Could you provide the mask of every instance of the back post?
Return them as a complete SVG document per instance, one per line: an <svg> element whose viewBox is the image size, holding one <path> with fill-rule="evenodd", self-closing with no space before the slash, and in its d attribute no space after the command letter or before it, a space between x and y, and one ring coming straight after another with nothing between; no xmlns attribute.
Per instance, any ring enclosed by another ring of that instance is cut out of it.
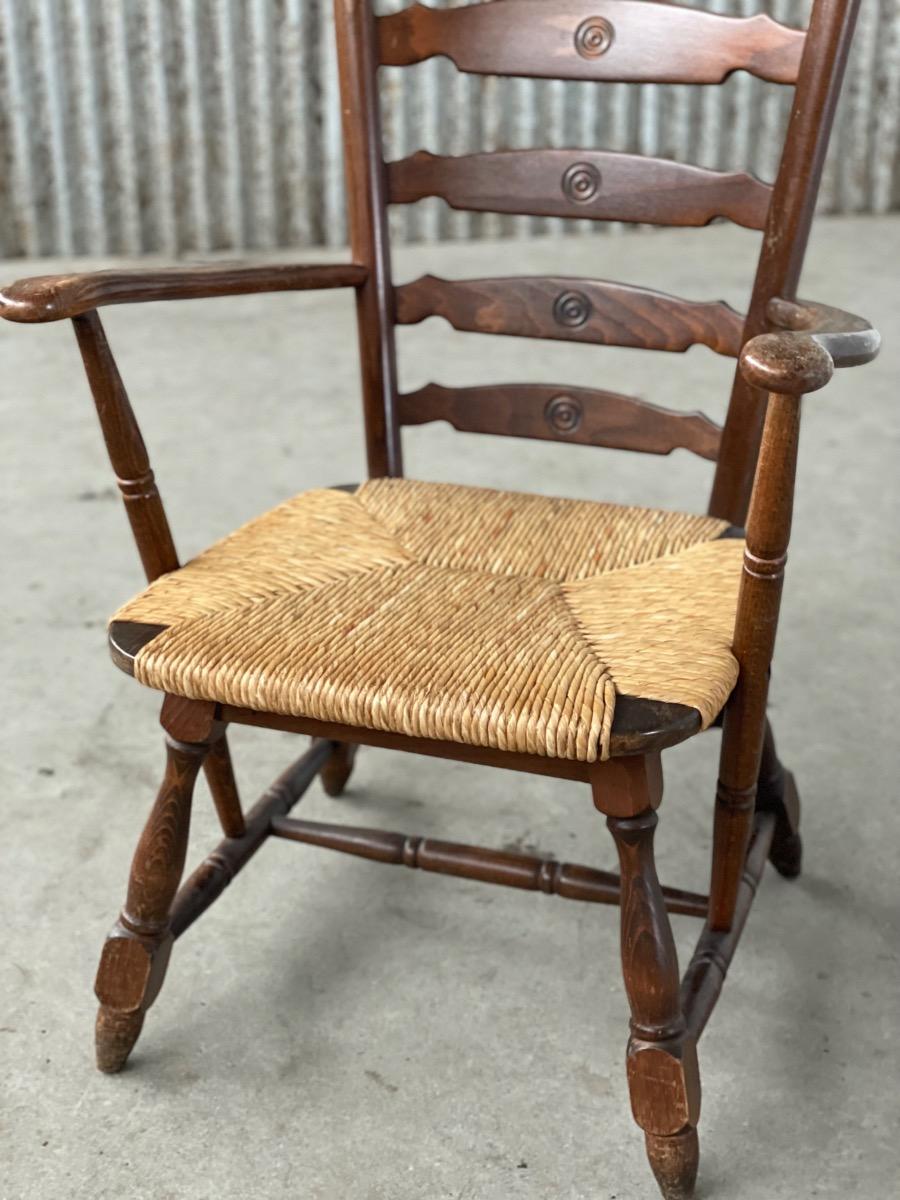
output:
<svg viewBox="0 0 900 1200"><path fill-rule="evenodd" d="M859 0L815 0L801 63L781 161L770 204L762 247L743 336L744 343L772 328L765 311L772 297L795 300L827 149L859 7ZM737 370L723 432L709 508L710 514L742 527L746 520L766 409L766 395L751 387Z"/></svg>
<svg viewBox="0 0 900 1200"><path fill-rule="evenodd" d="M368 279L357 289L357 316L369 477L402 475L402 459L397 410L397 390L391 273L386 212L386 178L383 157L377 75L378 60L375 21L371 0L334 0L350 240L353 260L369 269Z"/></svg>

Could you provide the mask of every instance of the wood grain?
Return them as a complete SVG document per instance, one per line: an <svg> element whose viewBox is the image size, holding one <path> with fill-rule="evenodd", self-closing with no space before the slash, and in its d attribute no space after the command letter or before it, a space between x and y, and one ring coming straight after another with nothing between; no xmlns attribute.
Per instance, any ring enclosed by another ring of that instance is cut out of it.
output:
<svg viewBox="0 0 900 1200"><path fill-rule="evenodd" d="M834 364L826 349L808 335L782 332L760 335L746 343L742 351L740 361L741 372L752 386L768 391L799 396L816 391L825 386L833 376Z"/></svg>
<svg viewBox="0 0 900 1200"><path fill-rule="evenodd" d="M774 297L767 305L767 316L770 324L776 329L808 336L829 354L835 369L867 364L877 357L881 343L880 335L866 319L833 307L804 300L793 302Z"/></svg>
<svg viewBox="0 0 900 1200"><path fill-rule="evenodd" d="M386 209L386 186L376 68L375 20L370 0L335 0L334 10L341 103L348 222L352 257L368 269L367 278L357 291L357 329L369 476L402 476L402 452L395 408L397 391L396 354L393 325L391 264Z"/></svg>
<svg viewBox="0 0 900 1200"><path fill-rule="evenodd" d="M455 209L569 218L582 218L680 226L703 226L719 216L757 231L764 227L772 188L747 172L725 173L654 157L594 150L565 149L501 150L457 157L437 156L423 150L387 165L388 199L394 203L410 203L429 196L439 196Z"/></svg>
<svg viewBox="0 0 900 1200"><path fill-rule="evenodd" d="M551 440L666 455L681 447L706 459L715 461L721 428L701 412L681 413L616 393L584 388L536 384L507 384L453 389L431 382L414 392L398 396L398 414L401 425L416 425L445 419L458 431Z"/></svg>
<svg viewBox="0 0 900 1200"><path fill-rule="evenodd" d="M456 330L680 352L695 344L704 344L723 356L737 356L742 341L743 317L723 301L709 302L690 301L648 289L604 281L562 277L524 277L451 281L427 275L396 288L396 318L399 324L414 324L434 315L445 318Z"/></svg>
<svg viewBox="0 0 900 1200"><path fill-rule="evenodd" d="M114 1073L122 1068L141 1031L144 1016L162 986L173 941L168 915L183 869L187 847L194 783L207 749L205 745L191 746L166 738L166 767L163 781L133 857L124 909L104 943L94 989L100 1004L96 1028L97 1065L103 1072Z"/></svg>
<svg viewBox="0 0 900 1200"><path fill-rule="evenodd" d="M859 8L859 0L816 0L812 13L752 291L744 333L745 341L770 330L768 307L772 298L794 300L801 273L826 153ZM709 506L709 513L742 527L746 520L765 413L765 394L754 388L738 370L735 374Z"/></svg>
<svg viewBox="0 0 900 1200"><path fill-rule="evenodd" d="M179 563L172 536L141 433L98 314L93 311L76 317L73 325L109 457L124 504L134 540L148 581L177 568Z"/></svg>
<svg viewBox="0 0 900 1200"><path fill-rule="evenodd" d="M267 292L314 290L361 286L369 274L364 267L353 264L296 265L292 264L212 264L164 268L130 268L75 274L34 277L16 282L0 291L0 317L16 322L33 323L72 318L100 307L120 304L194 299Z"/></svg>
<svg viewBox="0 0 900 1200"><path fill-rule="evenodd" d="M380 862L451 876L544 893L581 901L619 905L620 881L617 875L589 867L529 855L414 836L383 830L277 817L272 820L272 836L330 849ZM705 917L708 902L705 896L670 888L662 888L664 902L669 912Z"/></svg>
<svg viewBox="0 0 900 1200"><path fill-rule="evenodd" d="M718 999L752 905L770 851L776 819L770 812L756 815L740 884L734 918L728 931L719 933L706 924L682 980L680 990L682 1008L688 1030L695 1040L699 1040Z"/></svg>
<svg viewBox="0 0 900 1200"><path fill-rule="evenodd" d="M245 832L245 823L229 748L224 734L212 743L203 765L205 775L223 832L227 838L241 838Z"/></svg>
<svg viewBox="0 0 900 1200"><path fill-rule="evenodd" d="M621 915L621 954L623 975L631 1012L631 1027L626 1059L633 1116L646 1135L650 1162L665 1196L690 1196L698 1164L696 1130L700 1109L700 1083L695 1041L689 1033L681 1009L677 954L654 862L653 837L658 818L649 804L642 813L627 817L609 816L606 821L618 849L622 884Z"/></svg>
<svg viewBox="0 0 900 1200"><path fill-rule="evenodd" d="M0 296L0 316L26 322L72 316L108 449L149 579L177 566L177 558L136 421L95 310L98 305L310 287L355 287L369 474L401 474L399 423L446 418L462 429L612 445L665 454L678 445L713 458L718 432L701 414L671 414L616 393L535 385L448 389L433 384L397 399L393 324L440 314L459 329L675 351L700 343L743 360L732 394L709 511L743 526L755 473L734 642L740 677L724 714L708 923L679 995L677 961L667 909L698 912L705 898L660 887L653 855L653 834L663 789L659 751L699 732L700 713L689 707L618 696L607 762L587 764L378 733L346 726L170 698L165 720L185 738L168 742L166 776L134 858L125 909L105 945L98 977L97 1061L107 1071L123 1065L162 981L172 941L207 909L271 833L418 867L591 900L621 899L622 966L632 1019L627 1056L632 1106L665 1200L688 1200L697 1173L699 1085L694 1044L718 997L767 853L785 875L800 870L799 807L792 778L780 765L766 723L766 696L792 508L800 402L797 393L826 380L832 367L870 360L878 337L863 321L795 298L825 152L858 7L858 0L815 0L808 36L761 15L743 20L651 0L506 0L436 11L419 7L375 21L370 0L336 0L336 20L353 263L336 266L230 266L55 276L15 285ZM577 79L715 83L739 67L776 82L797 82L786 147L773 190L751 177L597 151L510 151L451 160L420 154L385 168L376 80L377 59L400 66L444 53L465 70ZM699 225L719 215L765 232L747 320L723 304L691 302L624 285L567 278L446 282L427 277L394 291L388 246L387 201L410 202L428 194L477 210ZM538 858L370 830L350 830L286 820L286 813L319 771L332 792L344 785L356 743L588 782L617 844L622 876ZM222 735L228 721L313 735L314 745L243 818ZM179 890L194 780L205 756L227 836ZM114 660L125 670L161 627L116 623L109 631Z"/></svg>
<svg viewBox="0 0 900 1200"><path fill-rule="evenodd" d="M734 920L744 863L751 831L765 734L769 673L774 647L792 518L800 422L800 396L770 395L746 530L746 545L735 624L733 651L739 667L738 681L725 707L715 810L709 924L712 931L728 931Z"/></svg>
<svg viewBox="0 0 900 1200"><path fill-rule="evenodd" d="M214 902L255 854L269 835L273 817L287 815L304 794L329 756L329 742L318 740L275 780L246 815L244 833L238 837L227 837L205 858L180 887L171 907L170 928L174 939L180 937Z"/></svg>
<svg viewBox="0 0 900 1200"><path fill-rule="evenodd" d="M418 4L378 19L379 58L384 65L409 65L440 54L450 58L460 70L473 73L624 82L719 83L733 71L742 68L759 77L778 83L793 83L797 76L805 33L780 25L764 14L748 18L728 17L672 4L638 0L496 0L452 9L435 9Z"/></svg>
<svg viewBox="0 0 900 1200"><path fill-rule="evenodd" d="M327 795L335 798L342 795L353 770L356 755L359 747L352 743L332 742L330 755L320 771L320 777L323 788Z"/></svg>

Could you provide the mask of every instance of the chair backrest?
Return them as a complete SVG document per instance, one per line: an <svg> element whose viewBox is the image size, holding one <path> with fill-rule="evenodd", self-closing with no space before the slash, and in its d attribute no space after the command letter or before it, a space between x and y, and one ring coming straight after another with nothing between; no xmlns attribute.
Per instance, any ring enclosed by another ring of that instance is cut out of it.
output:
<svg viewBox="0 0 900 1200"><path fill-rule="evenodd" d="M355 260L371 268L358 303L369 470L372 475L401 475L400 426L447 419L458 429L556 439L664 453L679 445L718 462L709 511L740 525L745 517L761 433L764 400L736 374L724 429L698 415L677 413L609 392L538 385L495 385L479 388L447 388L433 383L413 393L398 394L393 327L439 315L461 330L677 351L702 342L720 354L737 357L744 342L767 329L767 309L772 298L794 299L859 0L815 0L808 30L790 29L767 16L729 17L660 0L497 0L444 9L414 6L376 18L369 0L335 0L351 241ZM462 72L620 82L719 84L735 69L796 89L777 179L771 187L749 174L712 171L663 159L591 149L533 149L444 157L421 151L399 161L384 163L379 109L377 68L414 64L437 55L449 57ZM722 302L700 303L611 282L557 277L447 281L428 276L396 288L392 285L386 207L428 196L440 196L454 207L471 210L681 226L705 225L718 216L764 233L748 314L741 315Z"/></svg>

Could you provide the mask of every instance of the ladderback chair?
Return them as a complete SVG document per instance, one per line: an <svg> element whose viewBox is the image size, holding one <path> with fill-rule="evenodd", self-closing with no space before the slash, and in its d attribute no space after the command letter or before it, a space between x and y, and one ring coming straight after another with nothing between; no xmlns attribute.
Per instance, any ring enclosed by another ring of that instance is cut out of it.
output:
<svg viewBox="0 0 900 1200"><path fill-rule="evenodd" d="M346 265L218 265L45 277L13 284L0 297L2 316L23 323L71 318L111 460L150 586L115 614L108 631L114 663L163 695L166 774L133 859L124 909L104 944L97 980L97 1058L104 1072L122 1068L162 983L173 942L208 908L270 835L382 861L620 907L622 967L632 1018L626 1060L632 1107L660 1187L669 1199L691 1195L697 1170L700 1088L695 1046L716 1002L767 858L787 877L800 871L799 806L792 777L779 763L766 717L767 690L791 518L801 397L826 385L835 367L865 363L877 354L878 336L865 321L796 296L826 146L856 16L857 0L815 0L808 30L787 28L767 16L728 17L659 0L501 0L445 9L412 6L376 19L368 0L335 0L352 258ZM180 566L140 433L97 312L108 304L339 287L355 289L369 476L364 485L303 492ZM423 152L384 162L377 82L379 67L417 63L444 54L463 72L621 82L717 84L737 69L794 89L794 103L776 181L598 149L529 149L446 157ZM391 275L386 207L435 195L460 209L684 226L725 218L764 234L748 313L603 280L558 277L445 280L427 276L395 288ZM331 796L343 790L359 745L382 746L587 782L617 847L621 873L394 833L295 819L288 814L317 774ZM459 330L679 352L698 342L738 360L725 426L602 390L530 384L397 391L394 327L435 315ZM682 447L717 463L708 513L694 515L414 481L403 478L400 427L437 420L464 430L665 453ZM664 749L722 723L709 896L660 886L652 856ZM311 734L312 745L246 813L238 799L225 734L229 722ZM204 767L225 837L182 884L194 780ZM668 912L693 914L705 921L696 952L680 980Z"/></svg>

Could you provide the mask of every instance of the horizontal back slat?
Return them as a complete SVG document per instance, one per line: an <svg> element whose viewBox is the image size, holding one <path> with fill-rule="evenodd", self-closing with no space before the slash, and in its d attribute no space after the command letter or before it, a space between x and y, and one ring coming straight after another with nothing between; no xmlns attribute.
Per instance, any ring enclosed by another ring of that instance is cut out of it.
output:
<svg viewBox="0 0 900 1200"><path fill-rule="evenodd" d="M434 315L443 317L457 330L483 333L577 341L637 348L682 352L694 344L704 344L720 354L736 357L740 351L744 318L724 301L696 302L629 285L577 278L549 277L526 277L449 281L427 275L395 289L396 320L401 324L412 324Z"/></svg>
<svg viewBox="0 0 900 1200"><path fill-rule="evenodd" d="M735 69L744 69L761 78L778 83L795 83L806 33L784 26L764 14L741 19L654 0L492 0L456 8L434 9L418 4L378 19L379 60L386 65L407 65L440 55L448 56L460 70L472 73L627 82L719 83Z"/></svg>
<svg viewBox="0 0 900 1200"><path fill-rule="evenodd" d="M667 454L682 447L708 460L716 460L721 428L700 412L680 413L620 394L591 389L532 384L508 384L452 389L432 382L417 391L398 396L398 413L401 424L414 425L443 419L460 431L560 441L656 454Z"/></svg>
<svg viewBox="0 0 900 1200"><path fill-rule="evenodd" d="M583 218L684 226L704 226L716 217L725 217L745 227L761 230L765 224L772 188L750 174L719 172L658 158L603 151L554 149L496 151L457 157L436 156L425 150L387 165L388 201L407 204L429 196L439 196L456 209L570 218Z"/></svg>

